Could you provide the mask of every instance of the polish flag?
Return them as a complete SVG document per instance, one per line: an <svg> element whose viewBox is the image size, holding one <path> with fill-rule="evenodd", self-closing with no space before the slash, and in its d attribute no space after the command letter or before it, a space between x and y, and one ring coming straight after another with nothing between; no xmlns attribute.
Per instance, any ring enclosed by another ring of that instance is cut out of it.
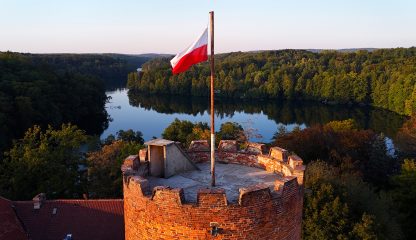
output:
<svg viewBox="0 0 416 240"><path fill-rule="evenodd" d="M207 60L208 58L207 50L208 42L208 27L204 31L192 45L180 53L175 56L171 61L172 69L173 74L177 74L185 71L193 65Z"/></svg>

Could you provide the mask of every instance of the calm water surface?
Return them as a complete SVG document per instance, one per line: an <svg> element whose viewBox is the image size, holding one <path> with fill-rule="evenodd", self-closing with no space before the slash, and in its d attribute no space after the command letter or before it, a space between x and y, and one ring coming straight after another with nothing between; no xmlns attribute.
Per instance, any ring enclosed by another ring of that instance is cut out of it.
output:
<svg viewBox="0 0 416 240"><path fill-rule="evenodd" d="M355 119L360 126L366 129L370 128L378 132L383 132L388 138L394 138L398 129L403 123L405 118L397 114L383 110L365 107L335 106L325 105L318 102L296 102L273 100L261 101L231 100L217 99L216 104L216 130L218 131L221 124L228 121L238 122L246 129L252 129L261 136L251 137L251 141L269 142L279 127L283 125L290 131L295 125L303 128L320 123L351 118ZM106 92L112 99L107 103L106 108L112 120L100 138L105 138L110 134L114 134L121 129L125 130L130 129L141 131L145 140L149 140L153 137L160 137L164 129L176 118L193 122L209 122L209 98L196 98L176 96L148 96L130 93L125 89Z"/></svg>

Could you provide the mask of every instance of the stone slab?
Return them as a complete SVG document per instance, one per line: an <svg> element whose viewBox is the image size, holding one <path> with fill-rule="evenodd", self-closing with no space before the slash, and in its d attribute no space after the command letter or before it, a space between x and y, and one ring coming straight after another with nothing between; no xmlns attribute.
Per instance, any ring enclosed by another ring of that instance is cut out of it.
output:
<svg viewBox="0 0 416 240"><path fill-rule="evenodd" d="M272 192L274 189L274 184L276 180L282 180L282 176L257 168L234 164L226 164L216 163L216 188L222 188L226 191L227 200L230 202L237 202L239 197L239 189L248 187L259 184L263 184L269 187ZM168 186L174 188L183 188L186 202L196 202L198 190L202 188L210 188L211 177L210 172L210 163L206 163L201 163L197 164L201 171L192 171L179 174L166 179L162 178L150 177L148 178L150 187L152 188L156 186Z"/></svg>

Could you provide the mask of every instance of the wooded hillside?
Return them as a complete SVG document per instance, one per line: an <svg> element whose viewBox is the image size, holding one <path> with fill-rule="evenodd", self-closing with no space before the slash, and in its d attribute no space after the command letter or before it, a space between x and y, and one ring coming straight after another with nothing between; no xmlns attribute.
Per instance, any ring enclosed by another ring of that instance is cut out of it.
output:
<svg viewBox="0 0 416 240"><path fill-rule="evenodd" d="M416 112L416 48L383 49L375 50L370 52L362 50L351 52L323 51L318 53L302 50L287 50L221 54L216 57L216 81L215 89L219 91L218 96L233 98L278 98L308 100L317 100L332 103L353 103L370 105L387 109L401 114L410 115ZM168 58L151 60L143 65L143 74L139 76L136 71L129 74L127 86L131 89L149 93L207 96L209 92L209 78L210 74L209 65L205 63L194 66L191 70L179 75L172 75Z"/></svg>

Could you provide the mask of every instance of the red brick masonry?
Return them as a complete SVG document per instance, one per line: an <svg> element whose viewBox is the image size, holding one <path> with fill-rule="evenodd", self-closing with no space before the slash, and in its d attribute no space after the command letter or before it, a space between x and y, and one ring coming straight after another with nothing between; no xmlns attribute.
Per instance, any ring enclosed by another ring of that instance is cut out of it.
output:
<svg viewBox="0 0 416 240"><path fill-rule="evenodd" d="M264 146L258 144L259 151L234 151L235 147L222 146L230 152L221 151L217 153L217 161L239 164L260 168L283 176L281 181L276 181L274 191L270 190L267 186L261 185L248 186L240 189L239 199L237 203L228 203L224 189L217 188L211 189L199 189L197 195L197 201L193 203L185 202L183 188L171 188L162 186L149 189L146 176L135 171L124 171L124 204L125 236L127 240L140 239L279 239L301 239L301 229L303 198L303 174L305 169L300 158L296 156L289 157L281 160L271 157L271 154L263 155ZM201 148L191 146L188 156L196 162L202 162L209 160L209 151L192 150ZM212 225L217 225L219 228L217 237L211 234ZM148 166L141 163L139 168ZM133 166L130 159L128 165ZM249 146L256 148L255 144ZM124 166L125 170L130 166Z"/></svg>

